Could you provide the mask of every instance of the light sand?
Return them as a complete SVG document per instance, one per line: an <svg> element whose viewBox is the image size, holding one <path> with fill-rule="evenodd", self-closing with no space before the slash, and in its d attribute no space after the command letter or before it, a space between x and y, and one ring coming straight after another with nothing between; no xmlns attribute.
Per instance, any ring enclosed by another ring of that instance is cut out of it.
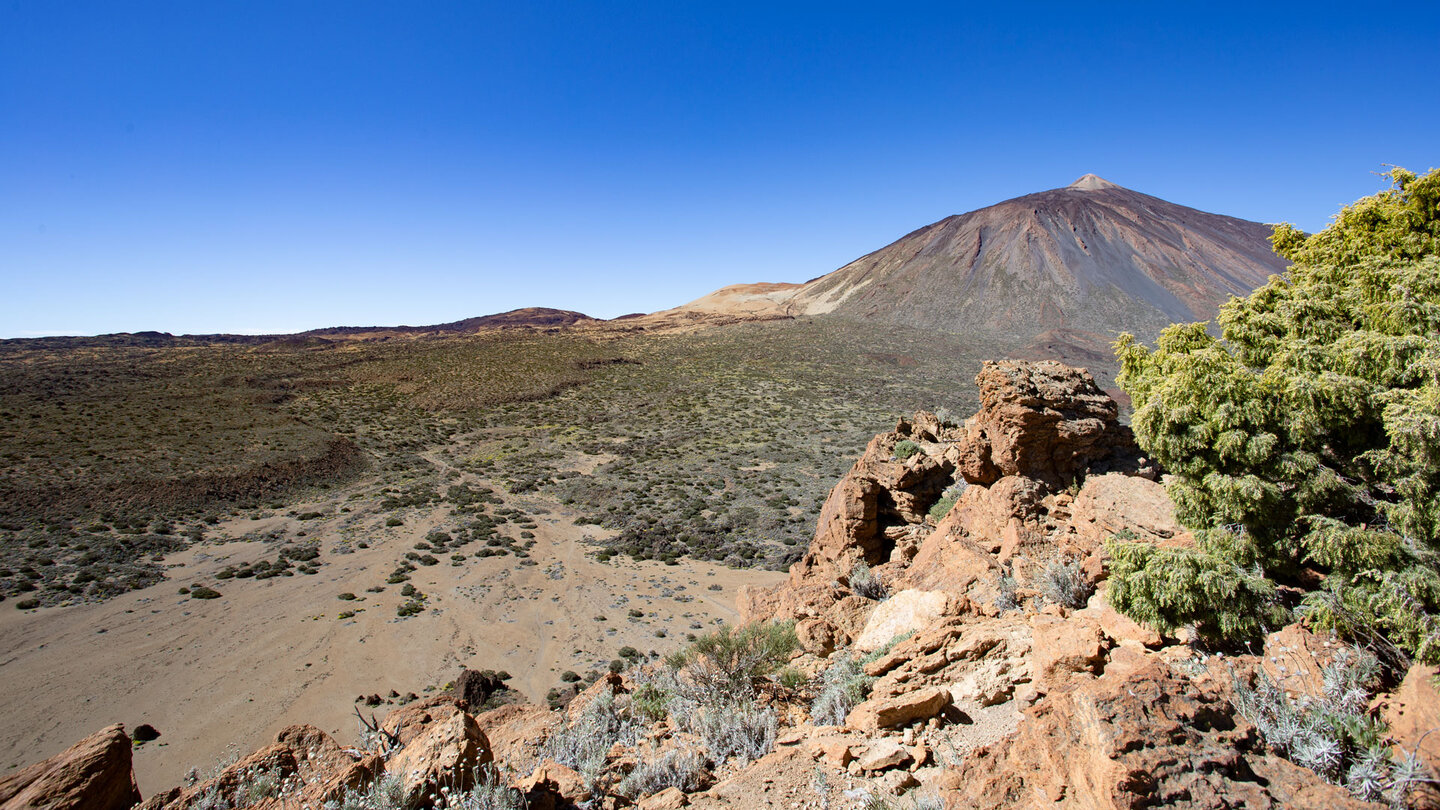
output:
<svg viewBox="0 0 1440 810"><path fill-rule="evenodd" d="M227 564L274 556L274 549L258 541L208 541L166 560L175 566L163 583L100 603L35 611L0 610L0 674L3 678L4 720L0 727L0 768L6 771L48 757L112 722L153 724L164 736L136 750L135 768L143 796L179 783L191 766L204 772L231 749L248 753L291 723L313 723L345 742L355 741L354 698L361 694L417 691L451 682L463 667L509 670L512 686L537 703L568 669L602 668L625 645L663 653L681 646L693 622L712 628L716 619L734 621L734 596L739 584L776 582L782 573L733 570L707 563L595 562L583 538L601 530L572 523L577 515L554 501L506 495L506 505L528 512L536 505L552 511L535 516L534 566L522 567L514 556L473 559L478 544L466 546L463 566L451 568L448 552L437 566L418 568L411 579L429 598L429 610L409 619L397 619L401 585L387 585L381 595L364 592L383 581L405 552L443 520L449 506L407 510L404 527L385 528L384 515L366 511L366 501L345 500L362 486L339 492L327 504L349 504L356 512L301 524L282 516L220 524L215 534L232 537L277 528L302 529L320 542L325 564L319 574L216 582L212 575ZM177 589L197 579L216 586L224 598L205 601L180 596ZM341 538L370 543L352 554L334 554ZM349 591L366 600L344 603L336 595ZM361 609L353 619L337 620L340 611ZM632 607L646 612L643 619L628 618Z"/></svg>

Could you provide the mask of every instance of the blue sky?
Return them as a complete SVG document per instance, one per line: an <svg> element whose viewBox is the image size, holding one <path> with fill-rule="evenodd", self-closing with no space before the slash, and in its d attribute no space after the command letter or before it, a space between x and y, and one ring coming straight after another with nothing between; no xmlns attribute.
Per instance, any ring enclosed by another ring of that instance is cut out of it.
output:
<svg viewBox="0 0 1440 810"><path fill-rule="evenodd" d="M536 304L607 317L674 306L731 282L802 281L830 271L928 222L1095 173L1125 186L1204 210L1318 230L1341 205L1381 188L1383 163L1423 170L1440 163L1440 84L1434 80L1440 44L1440 4L1089 3L931 4L613 2L175 2L89 3L3 0L0 28L0 337L146 330L284 332L332 325L429 324Z"/></svg>

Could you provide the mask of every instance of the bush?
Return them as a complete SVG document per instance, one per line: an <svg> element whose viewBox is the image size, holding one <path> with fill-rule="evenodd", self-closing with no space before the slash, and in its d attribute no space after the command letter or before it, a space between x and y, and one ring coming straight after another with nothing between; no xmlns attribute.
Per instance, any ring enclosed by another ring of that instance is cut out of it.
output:
<svg viewBox="0 0 1440 810"><path fill-rule="evenodd" d="M897 460L905 460L913 456L920 451L920 446L913 441L907 439L897 442L894 448L894 455Z"/></svg>
<svg viewBox="0 0 1440 810"><path fill-rule="evenodd" d="M1132 424L1139 445L1174 475L1168 486L1178 517L1197 537L1196 548L1175 549L1111 542L1117 563L1110 593L1116 608L1164 630L1193 622L1207 635L1232 639L1256 636L1267 625L1287 619L1287 608L1276 601L1278 585L1306 592L1306 617L1313 625L1330 626L1358 640L1377 636L1425 662L1440 662L1440 374L1440 235L1440 170L1422 177L1394 168L1392 189L1346 207L1324 231L1308 236L1288 225L1277 226L1271 242L1293 266L1249 296L1226 303L1219 316L1222 338L1208 334L1204 324L1176 325L1163 331L1153 351L1124 334L1115 346L1122 366L1118 381L1135 402Z"/></svg>
<svg viewBox="0 0 1440 810"><path fill-rule="evenodd" d="M1041 593L1054 604L1073 609L1079 609L1085 607L1095 587L1084 577L1079 561L1069 561L1061 557L1055 557L1042 571L1037 584Z"/></svg>
<svg viewBox="0 0 1440 810"><path fill-rule="evenodd" d="M786 689L795 690L804 686L809 682L809 678L802 672L795 668L787 666L778 673L777 682Z"/></svg>
<svg viewBox="0 0 1440 810"><path fill-rule="evenodd" d="M849 576L849 587L854 594L868 599L881 600L885 599L888 595L887 589L881 580L873 574L872 570L867 563L862 560L855 564Z"/></svg>
<svg viewBox="0 0 1440 810"><path fill-rule="evenodd" d="M487 764L480 767L476 772L472 789L465 791L448 792L446 807L452 810L526 810L528 803L523 793L507 784L493 766Z"/></svg>
<svg viewBox="0 0 1440 810"><path fill-rule="evenodd" d="M836 659L821 675L818 693L810 708L813 722L817 725L843 725L851 709L866 699L874 679L863 672L862 665L854 658L847 655Z"/></svg>
<svg viewBox="0 0 1440 810"><path fill-rule="evenodd" d="M551 759L578 772L593 789L601 780L609 751L617 744L631 746L642 736L647 726L632 713L630 699L625 696L617 697L608 693L602 693L593 700L575 720L562 726L547 739L542 749L541 759Z"/></svg>
<svg viewBox="0 0 1440 810"><path fill-rule="evenodd" d="M324 805L325 810L399 810L406 805L406 793L403 783L398 775L384 774L366 786L346 790L340 798L329 802Z"/></svg>
<svg viewBox="0 0 1440 810"><path fill-rule="evenodd" d="M1411 786L1429 777L1423 765L1412 755L1392 756L1386 741L1387 728L1369 714L1369 703L1380 674L1379 662L1365 650L1341 648L1322 672L1322 693L1314 696L1295 684L1278 683L1261 669L1250 683L1231 671L1237 711L1256 728L1264 742L1276 752L1332 782L1345 785L1355 796L1367 801L1386 801L1394 807L1401 807Z"/></svg>
<svg viewBox="0 0 1440 810"><path fill-rule="evenodd" d="M946 516L968 487L968 483L962 479L949 487L943 492L941 498L929 509L927 514L929 518L937 523Z"/></svg>
<svg viewBox="0 0 1440 810"><path fill-rule="evenodd" d="M221 593L206 586L197 586L191 589L190 594L191 598L200 599L216 599L221 597Z"/></svg>
<svg viewBox="0 0 1440 810"><path fill-rule="evenodd" d="M755 680L769 674L788 662L792 654L799 646L792 621L786 622L756 622L737 628L728 626L700 637L687 648L666 658L666 665L680 676L679 681L687 696L702 702L713 702L722 695L737 700L754 693Z"/></svg>
<svg viewBox="0 0 1440 810"><path fill-rule="evenodd" d="M773 748L778 723L775 711L749 702L722 703L696 707L694 711L682 712L682 722L686 729L702 738L711 758L717 765L731 761L747 764L769 753Z"/></svg>
<svg viewBox="0 0 1440 810"><path fill-rule="evenodd" d="M1019 607L1018 594L1018 581L1008 573L1003 573L997 578L996 587L995 607L1003 613Z"/></svg>
<svg viewBox="0 0 1440 810"><path fill-rule="evenodd" d="M687 748L675 748L656 758L650 756L640 757L640 763L616 786L616 792L633 800L673 787L687 793L695 792L703 787L708 776L705 757L701 752Z"/></svg>

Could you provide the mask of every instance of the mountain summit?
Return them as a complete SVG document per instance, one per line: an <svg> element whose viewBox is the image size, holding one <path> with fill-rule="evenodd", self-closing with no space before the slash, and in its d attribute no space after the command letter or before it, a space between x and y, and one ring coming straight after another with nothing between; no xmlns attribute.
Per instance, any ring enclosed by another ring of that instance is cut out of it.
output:
<svg viewBox="0 0 1440 810"><path fill-rule="evenodd" d="M1268 225L1191 209L1125 188L1088 173L1066 187L1026 195L928 225L833 272L790 290L766 289L764 297L776 314L837 316L971 335L1009 353L1084 362L1110 357L1109 344L1124 330L1148 339L1169 323L1211 319L1228 297L1248 293L1287 265L1270 247ZM714 293L694 303L714 309ZM759 296L747 296L747 306L754 307Z"/></svg>
<svg viewBox="0 0 1440 810"><path fill-rule="evenodd" d="M1071 189L1084 190L1123 189L1122 187L1104 179L1092 173L1087 173L1078 179L1067 188Z"/></svg>

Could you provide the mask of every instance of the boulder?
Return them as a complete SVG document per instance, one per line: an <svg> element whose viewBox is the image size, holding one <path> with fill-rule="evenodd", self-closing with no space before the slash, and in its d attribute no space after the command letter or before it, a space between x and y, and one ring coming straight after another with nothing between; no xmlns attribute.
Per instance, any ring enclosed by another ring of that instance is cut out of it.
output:
<svg viewBox="0 0 1440 810"><path fill-rule="evenodd" d="M1095 593L1091 598L1087 607L1079 611L1074 615L1097 622L1104 636L1120 646L1155 649L1163 645L1164 640L1158 632L1142 625L1117 611L1109 605L1102 590Z"/></svg>
<svg viewBox="0 0 1440 810"><path fill-rule="evenodd" d="M472 712L480 710L493 694L507 688L496 672L490 671L479 671L467 668L463 670L454 683L453 688L454 695L464 701Z"/></svg>
<svg viewBox="0 0 1440 810"><path fill-rule="evenodd" d="M1085 547L1096 548L1115 534L1128 531L1137 540L1159 545L1181 545L1193 540L1175 517L1173 505L1162 484L1145 477L1112 472L1087 477L1069 508L1071 513L1070 525L1079 542Z"/></svg>
<svg viewBox="0 0 1440 810"><path fill-rule="evenodd" d="M1422 664L1413 664L1407 672L1400 686L1384 703L1382 715L1399 750L1420 754L1434 773L1440 773L1440 734L1434 731L1440 728L1440 694L1435 685L1440 669Z"/></svg>
<svg viewBox="0 0 1440 810"><path fill-rule="evenodd" d="M1098 388L1088 372L1053 362L987 362L977 377L982 407L961 427L948 426L924 412L875 437L825 501L813 540L784 583L764 588L742 587L738 603L742 620L825 618L853 639L860 634L830 614L847 590L850 571L864 560L893 587L947 592L994 605L1000 579L1013 557L1031 562L1063 555L1081 560L1094 555L1105 532L1121 530L1114 518L1133 506L1142 517L1141 535L1174 534L1173 515L1158 485L1135 486L1107 479L1106 472L1155 474L1140 459L1129 429L1118 422L1118 405ZM1084 533L1070 531L1072 496L1063 490L1083 475L1099 479L1082 504ZM971 484L932 530L927 512L956 480ZM1092 581L1103 576L1103 560L1087 560L1087 574ZM901 460L894 451L900 441L914 442L917 451ZM1140 501L1159 493L1163 506L1146 508Z"/></svg>
<svg viewBox="0 0 1440 810"><path fill-rule="evenodd" d="M948 617L927 627L865 666L865 673L876 678L871 691L871 698L895 697L927 686L942 687L950 693L954 701L990 705L1008 700L1019 684L1030 681L1031 628L1018 614L995 618L975 616Z"/></svg>
<svg viewBox="0 0 1440 810"><path fill-rule="evenodd" d="M381 729L388 735L397 741L398 746L404 746L435 723L444 721L464 712L461 701L452 695L440 695L415 702L390 712L381 723Z"/></svg>
<svg viewBox="0 0 1440 810"><path fill-rule="evenodd" d="M589 800L592 796L584 779L577 771L548 759L539 765L531 775L515 786L526 795L527 807L537 810L570 807Z"/></svg>
<svg viewBox="0 0 1440 810"><path fill-rule="evenodd" d="M928 687L892 697L873 697L852 709L845 722L848 727L863 731L872 732L887 728L896 728L918 721L927 720L938 715L951 704L952 699L949 690L937 687Z"/></svg>
<svg viewBox="0 0 1440 810"><path fill-rule="evenodd" d="M1117 403L1097 386L1090 373L1052 361L986 361L976 378L981 401L979 412L966 422L958 456L958 470L969 483L989 485L1006 476L1021 475L1061 489L1094 463L1134 449L1129 429L1119 424Z"/></svg>
<svg viewBox="0 0 1440 810"><path fill-rule="evenodd" d="M492 762L493 756L488 740L469 713L458 712L428 725L388 760L385 771L400 778L408 802L413 803L428 792L443 786L466 791L472 786L476 768Z"/></svg>
<svg viewBox="0 0 1440 810"><path fill-rule="evenodd" d="M864 753L856 761L861 769L868 772L881 771L905 765L913 760L911 753L904 747L891 739L881 738L871 742Z"/></svg>
<svg viewBox="0 0 1440 810"><path fill-rule="evenodd" d="M496 761L509 764L534 762L545 742L559 723L557 715L543 707L532 704L511 704L475 715L476 723L488 739Z"/></svg>
<svg viewBox="0 0 1440 810"><path fill-rule="evenodd" d="M1337 650L1343 648L1333 637L1324 638L1309 631L1297 623L1289 625L1266 636L1260 662L1265 671L1275 682L1288 691L1318 697L1324 694L1324 668L1333 661Z"/></svg>
<svg viewBox="0 0 1440 810"><path fill-rule="evenodd" d="M13 810L24 808L45 808L54 810L125 810L139 803L141 799L132 770L131 742L122 725L116 724L105 728L75 744L65 751L0 779L0 809Z"/></svg>
<svg viewBox="0 0 1440 810"><path fill-rule="evenodd" d="M670 787L643 799L636 805L641 810L678 810L690 804L685 793L674 787Z"/></svg>
<svg viewBox="0 0 1440 810"><path fill-rule="evenodd" d="M278 733L274 742L238 760L210 779L182 789L177 788L154 795L143 804L144 810L184 810L218 799L229 804L281 808L287 803L315 806L340 798L346 790L366 784L382 772L385 766L383 758L374 754L356 755L342 748L327 734L313 725L292 725ZM262 784L278 787L281 783L299 785L300 789L283 797L268 789L255 796L256 788Z"/></svg>
<svg viewBox="0 0 1440 810"><path fill-rule="evenodd" d="M811 618L801 620L796 623L795 630L798 641L802 649L806 652L819 657L826 657L843 643L843 634L829 622L822 619Z"/></svg>
<svg viewBox="0 0 1440 810"><path fill-rule="evenodd" d="M879 649L898 636L920 630L946 614L952 600L944 592L909 589L895 594L875 607L854 643L856 649L867 652Z"/></svg>
<svg viewBox="0 0 1440 810"><path fill-rule="evenodd" d="M809 740L806 744L806 751L815 759L821 761L835 769L843 769L854 759L855 739L850 737L834 735L826 735Z"/></svg>
<svg viewBox="0 0 1440 810"><path fill-rule="evenodd" d="M1087 617L1077 616L1067 620L1047 615L1039 615L1032 623L1033 631L1032 672L1039 683L1052 687L1063 684L1072 674L1096 672L1105 659L1105 653L1108 647L1097 622Z"/></svg>

